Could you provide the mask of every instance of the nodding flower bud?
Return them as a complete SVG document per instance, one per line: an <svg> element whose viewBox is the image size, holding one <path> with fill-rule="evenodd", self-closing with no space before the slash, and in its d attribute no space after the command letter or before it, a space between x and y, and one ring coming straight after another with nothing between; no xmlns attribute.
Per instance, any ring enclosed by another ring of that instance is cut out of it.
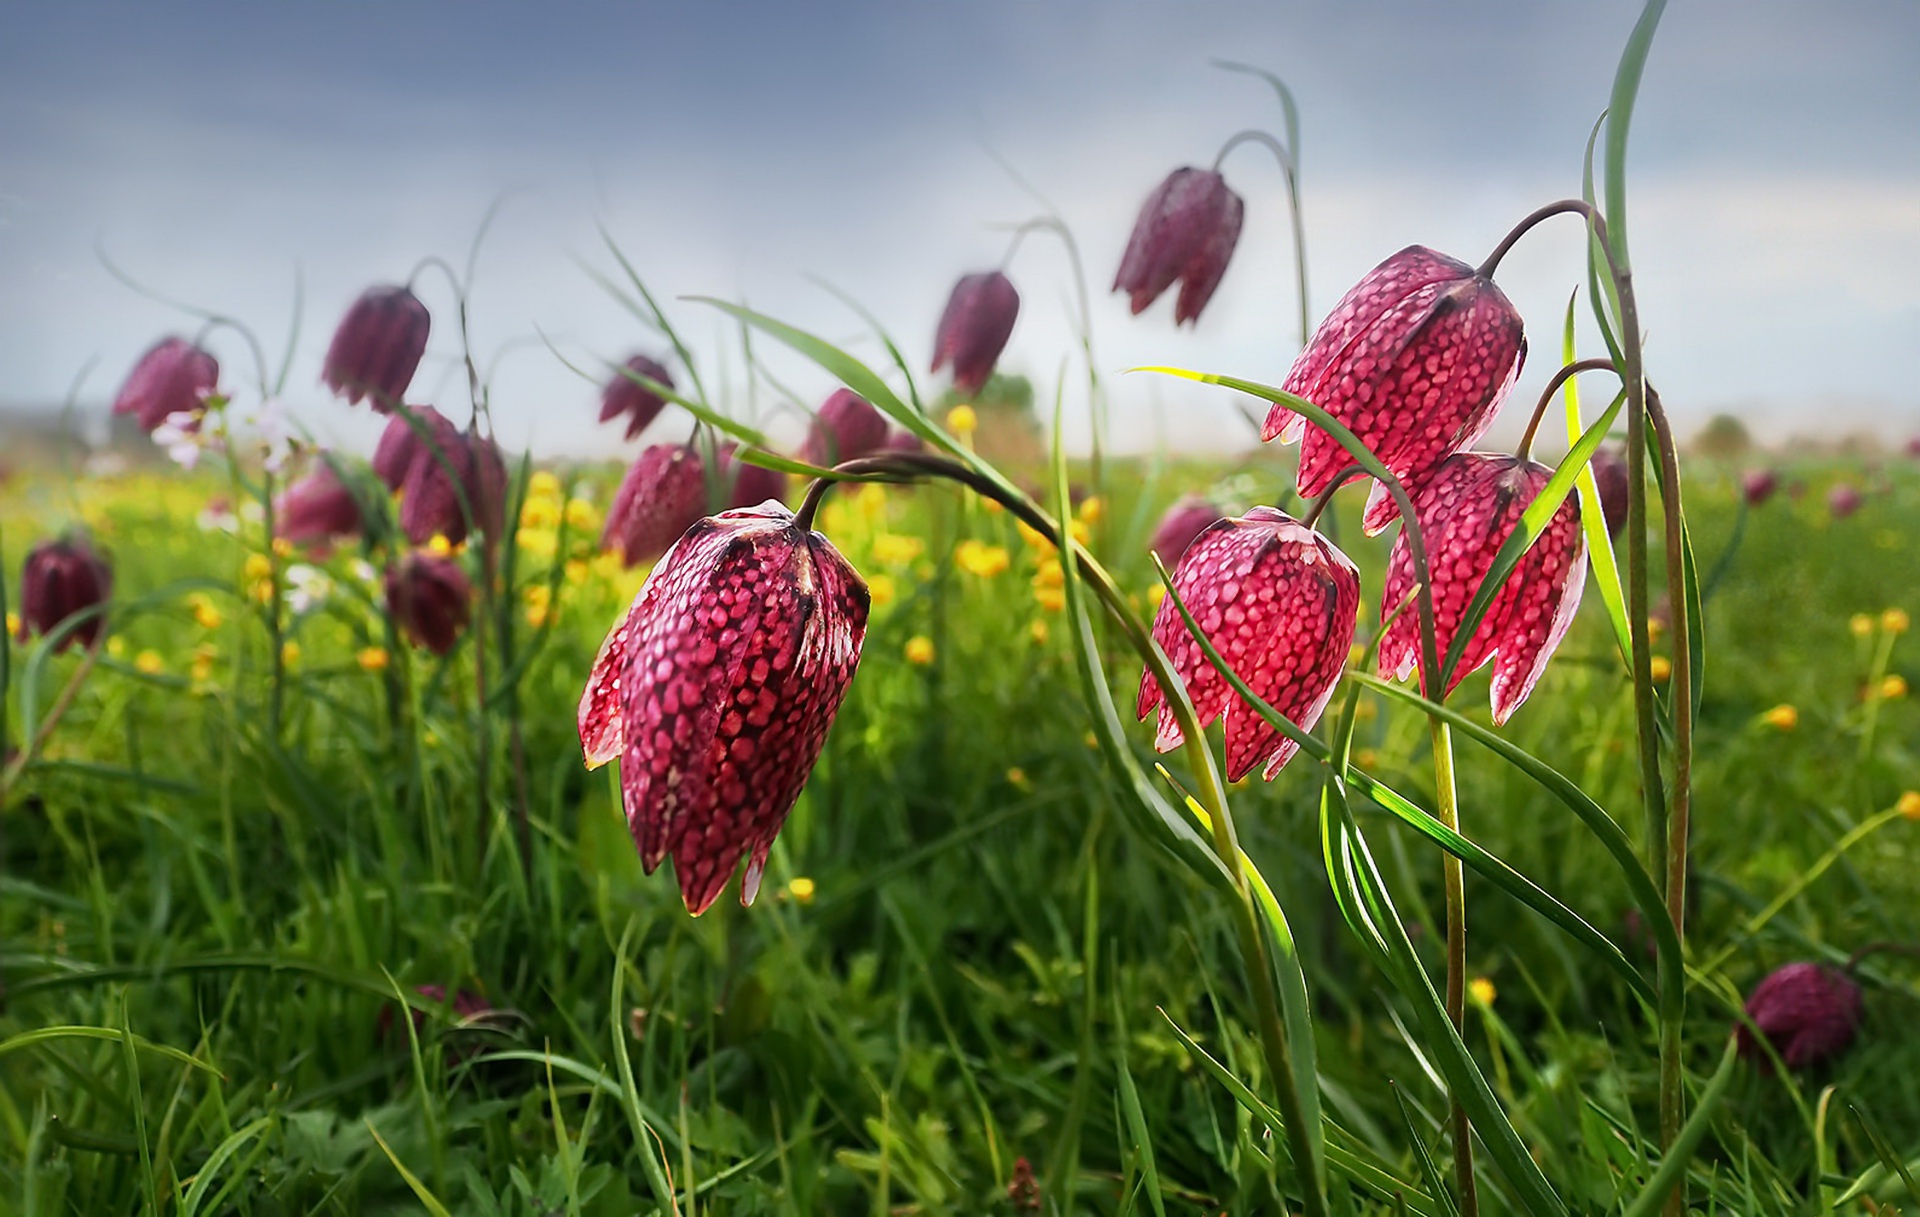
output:
<svg viewBox="0 0 1920 1217"><path fill-rule="evenodd" d="M648 447L639 454L621 482L605 518L600 548L618 554L628 568L659 558L705 511L707 496L703 463L692 445L660 444Z"/></svg>
<svg viewBox="0 0 1920 1217"><path fill-rule="evenodd" d="M1272 507L1256 506L1243 517L1217 520L1188 545L1173 576L1173 589L1211 643L1252 690L1303 731L1311 731L1327 705L1344 667L1357 622L1359 587L1357 570L1348 558L1319 533ZM1237 780L1265 762L1264 776L1273 779L1299 746L1271 727L1240 699L1202 653L1171 596L1161 603L1152 633L1188 690L1203 727L1224 716L1228 779ZM1136 710L1141 720L1159 708L1156 748L1164 753L1183 743L1179 724L1150 670L1143 676Z"/></svg>
<svg viewBox="0 0 1920 1217"><path fill-rule="evenodd" d="M953 288L936 332L933 372L951 363L955 390L966 396L974 395L985 385L1012 332L1019 308L1019 295L1004 273L993 271L964 276Z"/></svg>
<svg viewBox="0 0 1920 1217"><path fill-rule="evenodd" d="M1374 268L1334 307L1295 362L1281 387L1318 405L1351 430L1413 494L1444 458L1471 445L1488 427L1524 363L1526 347L1521 318L1500 288L1469 265L1421 246L1409 246ZM1318 497L1353 459L1335 439L1276 402L1264 424L1262 439L1290 442L1305 435L1296 487L1303 498ZM1381 530L1398 514L1391 498L1377 485L1362 522L1369 536Z"/></svg>
<svg viewBox="0 0 1920 1217"><path fill-rule="evenodd" d="M112 594L112 568L78 535L40 543L30 551L24 564L20 588L18 640L25 642L30 634L48 635L68 619L106 604ZM63 651L77 641L89 648L97 644L105 628L104 612L96 612L74 627L54 649Z"/></svg>
<svg viewBox="0 0 1920 1217"><path fill-rule="evenodd" d="M891 431L882 446L882 451L892 453L921 453L926 451L925 442L914 432L904 429L896 429Z"/></svg>
<svg viewBox="0 0 1920 1217"><path fill-rule="evenodd" d="M646 873L671 854L686 908L697 916L714 901L746 857L741 903L753 902L771 846L804 785L858 665L869 609L869 592L858 574L822 535L803 527L777 503L699 519L662 558L601 648L579 706L578 725L588 767L619 757L624 810Z"/></svg>
<svg viewBox="0 0 1920 1217"><path fill-rule="evenodd" d="M1164 564L1176 565L1194 539L1215 522L1223 518L1222 512L1204 497L1187 494L1171 505L1162 517L1150 543L1150 550L1158 555Z"/></svg>
<svg viewBox="0 0 1920 1217"><path fill-rule="evenodd" d="M1849 483L1842 482L1832 486L1827 498L1828 507L1831 515L1836 520L1843 519L1855 513L1863 504L1863 497L1859 489Z"/></svg>
<svg viewBox="0 0 1920 1217"><path fill-rule="evenodd" d="M1137 316L1177 280L1183 284L1175 306L1175 325L1196 320L1219 283L1236 244L1243 222L1244 204L1217 173L1184 166L1176 170L1155 189L1141 209L1112 288L1129 294L1131 312Z"/></svg>
<svg viewBox="0 0 1920 1217"><path fill-rule="evenodd" d="M332 390L354 404L366 398L375 410L384 414L399 406L424 354L431 324L429 311L407 287L379 285L364 292L349 309L335 333L323 363L322 380Z"/></svg>
<svg viewBox="0 0 1920 1217"><path fill-rule="evenodd" d="M452 558L417 551L409 554L385 574L385 589L388 612L407 639L437 656L450 653L468 624L473 589L462 567Z"/></svg>
<svg viewBox="0 0 1920 1217"><path fill-rule="evenodd" d="M1747 1000L1744 1012L1790 1069L1809 1069L1842 1053L1855 1039L1865 1012L1859 987L1842 972L1811 961L1785 964L1763 979ZM1752 1059L1765 1059L1752 1031L1743 1023L1736 1031L1742 1053Z"/></svg>
<svg viewBox="0 0 1920 1217"><path fill-rule="evenodd" d="M174 414L199 414L205 407L205 398L215 390L220 369L214 356L178 337L166 337L147 351L134 366L114 402L113 414L134 414L141 428L150 434Z"/></svg>
<svg viewBox="0 0 1920 1217"><path fill-rule="evenodd" d="M1629 476L1624 451L1613 445L1603 445L1595 451L1590 463L1609 537L1617 537L1627 520L1629 508Z"/></svg>
<svg viewBox="0 0 1920 1217"><path fill-rule="evenodd" d="M645 355L634 355L612 376L603 389L599 421L605 423L624 415L628 418L625 437L628 441L636 438L657 416L666 404L666 399L653 389L639 382L634 376L642 377L671 389L675 386L666 368L659 362Z"/></svg>
<svg viewBox="0 0 1920 1217"><path fill-rule="evenodd" d="M737 456L737 445L729 443L721 447L718 454L719 478L724 491L723 500L729 508L752 507L767 501L784 502L788 486L787 476L780 471L742 461Z"/></svg>
<svg viewBox="0 0 1920 1217"><path fill-rule="evenodd" d="M1545 466L1510 455L1469 452L1450 456L1412 498L1429 561L1437 648L1443 661L1466 613L1500 549L1552 475ZM1446 688L1449 693L1469 672L1497 660L1491 686L1492 720L1502 725L1528 696L1574 617L1584 584L1586 553L1577 500L1569 496L1556 511L1544 531L1509 574L1465 648ZM1380 671L1405 679L1421 664L1419 606L1411 604L1394 616L1414 588L1416 576L1405 530L1393 545L1381 601L1381 620L1392 618L1377 651Z"/></svg>
<svg viewBox="0 0 1920 1217"><path fill-rule="evenodd" d="M275 501L275 535L294 544L325 547L335 539L359 534L363 528L363 518L359 502L324 455L306 477L288 487Z"/></svg>
<svg viewBox="0 0 1920 1217"><path fill-rule="evenodd" d="M415 435L399 490L401 497L399 520L403 532L414 545L425 544L438 534L454 545L461 543L475 530L492 537L499 536L504 526L507 472L503 456L494 440L471 432L462 433L437 413L428 419L428 436Z"/></svg>
<svg viewBox="0 0 1920 1217"><path fill-rule="evenodd" d="M436 445L445 451L451 451L459 436L459 428L432 406L401 406L393 410L377 444L371 463L375 475L390 491L400 490L419 455Z"/></svg>
<svg viewBox="0 0 1920 1217"><path fill-rule="evenodd" d="M889 423L880 411L850 389L843 388L833 392L821 406L813 421L802 452L802 460L812 464L829 467L840 462L862 458L878 451L887 440Z"/></svg>
<svg viewBox="0 0 1920 1217"><path fill-rule="evenodd" d="M1742 478L1742 494L1748 507L1757 507L1771 498L1778 488L1778 477L1774 470L1767 468L1757 468L1746 471Z"/></svg>

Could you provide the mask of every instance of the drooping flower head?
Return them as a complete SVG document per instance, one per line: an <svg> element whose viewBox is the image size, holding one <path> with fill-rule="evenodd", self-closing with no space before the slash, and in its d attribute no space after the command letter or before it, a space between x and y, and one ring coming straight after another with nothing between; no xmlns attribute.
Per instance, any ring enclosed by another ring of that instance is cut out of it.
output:
<svg viewBox="0 0 1920 1217"><path fill-rule="evenodd" d="M1150 543L1150 550L1158 555L1163 563L1177 564L1186 550L1199 535L1215 522L1223 518L1220 510L1205 498L1197 495L1186 495L1171 505L1161 519Z"/></svg>
<svg viewBox="0 0 1920 1217"><path fill-rule="evenodd" d="M444 451L452 451L460 435L458 426L431 406L399 406L392 411L379 439L370 464L377 478L390 490L398 492L402 487L421 453L430 453L435 446Z"/></svg>
<svg viewBox="0 0 1920 1217"><path fill-rule="evenodd" d="M883 451L891 453L921 453L926 451L926 445L919 435L903 428L892 430L881 447Z"/></svg>
<svg viewBox="0 0 1920 1217"><path fill-rule="evenodd" d="M1841 972L1814 962L1796 962L1780 967L1762 980L1745 1003L1746 1014L1790 1069L1808 1069L1842 1053L1853 1042L1865 1013L1859 987ZM1743 1054L1758 1059L1763 1055L1751 1032L1743 1023L1736 1032Z"/></svg>
<svg viewBox="0 0 1920 1217"><path fill-rule="evenodd" d="M624 415L629 419L624 438L631 440L637 437L664 408L666 401L659 393L617 370L603 389L599 421L605 423ZM636 354L625 362L625 370L673 389L675 385L663 364L649 357Z"/></svg>
<svg viewBox="0 0 1920 1217"><path fill-rule="evenodd" d="M1442 662L1482 581L1509 535L1551 476L1551 469L1510 455L1469 452L1450 456L1412 498L1431 568L1435 633ZM1450 693L1469 672L1495 660L1491 689L1493 720L1500 725L1526 699L1573 619L1584 584L1586 553L1576 498L1568 497L1502 585L1456 665L1446 691ZM1383 635L1378 654L1379 669L1404 680L1421 662L1418 606L1408 604ZM1382 621L1399 609L1416 583L1411 552L1404 530L1392 547L1382 600Z"/></svg>
<svg viewBox="0 0 1920 1217"><path fill-rule="evenodd" d="M1863 504L1863 497L1858 488L1849 483L1842 482L1832 486L1827 498L1828 507L1831 515L1835 520L1843 519L1855 513Z"/></svg>
<svg viewBox="0 0 1920 1217"><path fill-rule="evenodd" d="M325 547L335 539L359 534L364 526L360 505L349 487L343 483L331 463L321 458L307 476L287 488L275 501L275 534L294 544Z"/></svg>
<svg viewBox="0 0 1920 1217"><path fill-rule="evenodd" d="M1774 470L1767 468L1755 468L1747 471L1742 478L1742 493L1748 507L1757 507L1772 497L1778 487L1778 477Z"/></svg>
<svg viewBox="0 0 1920 1217"><path fill-rule="evenodd" d="M850 389L842 388L833 392L821 406L812 423L800 458L809 463L829 467L839 462L862 458L879 450L887 441L889 425L886 418L880 411Z"/></svg>
<svg viewBox="0 0 1920 1217"><path fill-rule="evenodd" d="M1211 643L1254 692L1303 730L1311 730L1326 707L1346 660L1356 626L1359 595L1358 573L1352 562L1325 537L1274 508L1257 505L1243 517L1216 520L1187 547L1173 576L1173 588ZM1265 761L1264 776L1273 778L1298 748L1242 703L1191 636L1172 596L1160 605L1152 633L1187 688L1203 726L1224 715L1228 779L1237 780ZM1182 742L1180 729L1157 681L1150 671L1143 676L1137 707L1139 719L1159 708L1156 749L1167 752Z"/></svg>
<svg viewBox="0 0 1920 1217"><path fill-rule="evenodd" d="M504 458L493 438L459 430L437 414L428 420L429 434L423 439L416 434L399 492L401 496L399 522L408 539L418 546L438 535L458 545L475 529L489 536L499 536L504 525L507 473Z"/></svg>
<svg viewBox="0 0 1920 1217"><path fill-rule="evenodd" d="M197 415L205 408L205 399L217 386L219 367L214 356L179 337L167 337L148 350L135 365L114 401L113 414L133 414L143 430L151 434L173 415Z"/></svg>
<svg viewBox="0 0 1920 1217"><path fill-rule="evenodd" d="M366 290L349 309L335 333L323 363L322 381L351 404L366 398L375 410L384 414L399 406L424 354L431 324L427 308L407 287L379 286Z"/></svg>
<svg viewBox="0 0 1920 1217"><path fill-rule="evenodd" d="M439 656L450 652L468 625L472 595L471 583L457 560L416 550L389 569L384 580L388 611L405 636L413 643Z"/></svg>
<svg viewBox="0 0 1920 1217"><path fill-rule="evenodd" d="M670 854L687 909L697 916L720 894L743 858L749 859L740 899L750 905L757 891L769 848L801 791L858 664L869 608L867 585L822 535L802 528L783 506L768 504L699 520L654 568L628 611L603 644L579 707L579 732L589 768L619 757L624 808L644 868L649 874Z"/></svg>
<svg viewBox="0 0 1920 1217"><path fill-rule="evenodd" d="M1488 427L1524 363L1526 345L1520 315L1493 281L1464 263L1421 246L1409 246L1374 268L1334 307L1295 362L1281 387L1320 406L1354 433L1413 492L1448 455L1470 446ZM1263 426L1262 439L1304 440L1296 488L1304 498L1318 497L1352 460L1336 440L1276 402ZM1369 535L1382 530L1397 514L1391 499L1377 485L1362 522Z"/></svg>
<svg viewBox="0 0 1920 1217"><path fill-rule="evenodd" d="M1595 451L1590 463L1609 536L1616 538L1628 519L1630 486L1628 468L1624 452L1614 445L1603 445Z"/></svg>
<svg viewBox="0 0 1920 1217"><path fill-rule="evenodd" d="M737 456L737 445L728 442L719 449L718 458L720 482L725 491L723 501L731 508L755 506L769 500L785 502L788 477L780 471L742 461Z"/></svg>
<svg viewBox="0 0 1920 1217"><path fill-rule="evenodd" d="M1241 230L1245 204L1218 173L1185 166L1172 172L1150 195L1139 214L1112 288L1129 293L1131 312L1137 316L1177 280L1183 284L1175 305L1175 325L1196 320L1222 278Z"/></svg>
<svg viewBox="0 0 1920 1217"><path fill-rule="evenodd" d="M1007 277L997 270L964 276L954 287L937 328L932 371L952 364L954 389L966 396L976 394L986 383L1011 334L1019 308L1019 295Z"/></svg>
<svg viewBox="0 0 1920 1217"><path fill-rule="evenodd" d="M30 551L24 564L20 588L18 639L24 643L31 634L47 635L71 617L104 604L112 594L112 568L78 535L40 543ZM55 648L63 651L77 641L89 649L97 644L105 627L104 615L97 613L80 623Z"/></svg>
<svg viewBox="0 0 1920 1217"><path fill-rule="evenodd" d="M703 462L691 444L657 444L644 449L629 468L617 490L604 521L600 548L620 555L625 566L632 567L661 557L694 522L705 514L707 495Z"/></svg>

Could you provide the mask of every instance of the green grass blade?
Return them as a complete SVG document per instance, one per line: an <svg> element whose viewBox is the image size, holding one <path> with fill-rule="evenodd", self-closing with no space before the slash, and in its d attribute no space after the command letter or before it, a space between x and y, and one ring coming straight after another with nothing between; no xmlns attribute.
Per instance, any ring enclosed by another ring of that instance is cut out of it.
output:
<svg viewBox="0 0 1920 1217"><path fill-rule="evenodd" d="M399 1158L390 1147L371 1119L364 1119L364 1123L376 1143L413 1193L432 1217L451 1217L449 1210Z"/></svg>
<svg viewBox="0 0 1920 1217"><path fill-rule="evenodd" d="M182 1217L195 1217L217 1178L220 1168L249 1141L265 1130L272 1122L273 1116L262 1116L232 1133L219 1144L195 1172L194 1179L181 1201L180 1212Z"/></svg>
<svg viewBox="0 0 1920 1217"><path fill-rule="evenodd" d="M1650 1217L1660 1211L1670 1193L1680 1183L1714 1116L1725 1097L1734 1075L1738 1057L1736 1040L1729 1036L1720 1064L1699 1095L1694 1109L1646 1187L1626 1211L1625 1217Z"/></svg>
<svg viewBox="0 0 1920 1217"><path fill-rule="evenodd" d="M1589 463L1579 468L1578 483L1582 527L1586 536L1591 576L1609 619L1624 662L1632 652L1623 588L1594 473ZM1565 416L1570 448L1586 430L1581 415L1576 377L1569 377L1564 386ZM1575 362L1575 301L1570 297L1563 330L1563 365Z"/></svg>

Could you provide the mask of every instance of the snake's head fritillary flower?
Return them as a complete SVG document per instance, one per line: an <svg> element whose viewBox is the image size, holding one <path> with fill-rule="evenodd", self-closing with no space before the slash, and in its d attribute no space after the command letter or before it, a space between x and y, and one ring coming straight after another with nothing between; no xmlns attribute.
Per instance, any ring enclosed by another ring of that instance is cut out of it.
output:
<svg viewBox="0 0 1920 1217"><path fill-rule="evenodd" d="M388 611L409 641L439 656L450 652L468 625L472 595L471 583L459 563L452 558L416 551L388 570L384 581Z"/></svg>
<svg viewBox="0 0 1920 1217"><path fill-rule="evenodd" d="M721 446L718 454L719 478L725 491L724 500L729 508L750 507L768 501L785 502L787 490L787 476L780 471L742 461L737 456L737 445L729 443Z"/></svg>
<svg viewBox="0 0 1920 1217"><path fill-rule="evenodd" d="M411 543L423 546L437 534L458 545L474 530L497 538L503 529L507 478L504 458L493 438L455 429L443 418L431 422L428 440L416 440L400 490L399 523Z"/></svg>
<svg viewBox="0 0 1920 1217"><path fill-rule="evenodd" d="M1176 564L1193 541L1212 524L1223 518L1221 511L1204 497L1187 494L1171 505L1161 519L1150 543L1150 550L1158 555L1163 563Z"/></svg>
<svg viewBox="0 0 1920 1217"><path fill-rule="evenodd" d="M1849 483L1842 482L1832 487L1827 498L1828 508L1833 519L1843 519L1855 513L1863 504L1863 497L1858 488Z"/></svg>
<svg viewBox="0 0 1920 1217"><path fill-rule="evenodd" d="M954 286L937 328L932 371L937 371L951 363L955 390L969 398L983 388L1011 334L1019 309L1019 295L1009 279L998 270L965 276Z"/></svg>
<svg viewBox="0 0 1920 1217"><path fill-rule="evenodd" d="M1354 433L1412 492L1447 456L1470 446L1488 427L1524 363L1526 344L1520 315L1492 280L1460 261L1421 246L1409 246L1374 268L1333 308L1295 362L1281 387L1320 406ZM1317 497L1352 460L1335 439L1276 402L1262 429L1263 440L1304 438L1296 487L1303 498ZM1382 530L1398 513L1391 498L1377 485L1362 524L1369 536Z"/></svg>
<svg viewBox="0 0 1920 1217"><path fill-rule="evenodd" d="M1624 451L1614 445L1605 445L1596 450L1591 460L1591 467L1595 480L1604 520L1610 537L1617 537L1628 518L1630 489L1628 468Z"/></svg>
<svg viewBox="0 0 1920 1217"><path fill-rule="evenodd" d="M870 403L849 389L843 388L834 392L821 406L813 421L801 455L803 460L815 465L826 466L867 456L879 450L887 440L889 427L886 417Z"/></svg>
<svg viewBox="0 0 1920 1217"><path fill-rule="evenodd" d="M1177 280L1182 284L1175 308L1176 325L1196 319L1217 287L1236 244L1244 217L1244 204L1218 173L1182 166L1156 187L1141 209L1112 288L1129 294L1131 312L1137 316Z"/></svg>
<svg viewBox="0 0 1920 1217"><path fill-rule="evenodd" d="M870 606L867 585L822 535L802 527L784 507L770 503L698 520L652 570L631 607L603 644L579 707L579 732L589 768L619 757L624 810L644 868L649 874L670 855L687 910L698 916L720 894L744 857L748 862L740 900L753 902L771 844L798 798L858 664Z"/></svg>
<svg viewBox="0 0 1920 1217"><path fill-rule="evenodd" d="M332 390L354 404L366 398L375 410L385 414L400 405L425 351L431 323L427 308L407 287L378 285L365 291L349 309L336 330L323 363L322 380Z"/></svg>
<svg viewBox="0 0 1920 1217"><path fill-rule="evenodd" d="M918 454L926 451L926 444L918 435L911 431L902 428L891 431L882 446L882 451L890 453L899 453Z"/></svg>
<svg viewBox="0 0 1920 1217"><path fill-rule="evenodd" d="M287 488L275 502L275 534L296 545L325 546L335 539L357 535L364 528L360 505L349 487L344 484L331 463L322 458L307 476Z"/></svg>
<svg viewBox="0 0 1920 1217"><path fill-rule="evenodd" d="M1778 477L1774 470L1765 468L1747 470L1742 479L1742 493L1748 507L1757 507L1772 497L1778 488Z"/></svg>
<svg viewBox="0 0 1920 1217"><path fill-rule="evenodd" d="M640 383L625 373L633 373L671 389L675 386L665 367L659 362L644 355L635 355L626 361L623 372L618 370L603 388L600 421L604 423L625 415L628 420L625 438L631 440L637 437L664 408L666 401L657 391Z"/></svg>
<svg viewBox="0 0 1920 1217"><path fill-rule="evenodd" d="M1842 1053L1857 1035L1864 1012L1859 986L1839 971L1814 962L1796 962L1780 967L1762 980L1745 1003L1746 1014L1790 1069L1808 1069ZM1762 1055L1751 1031L1742 1023L1737 1032L1743 1053L1753 1059Z"/></svg>
<svg viewBox="0 0 1920 1217"><path fill-rule="evenodd" d="M112 594L112 568L81 537L71 536L38 544L28 553L21 578L18 638L23 642L32 634L47 635L70 617L104 604ZM67 634L56 649L64 650L76 641L89 648L96 645L105 627L104 615L96 613Z"/></svg>
<svg viewBox="0 0 1920 1217"><path fill-rule="evenodd" d="M693 446L682 444L652 444L639 454L620 483L605 518L601 539L602 550L618 554L628 568L655 560L668 551L682 534L706 513L707 493L703 462Z"/></svg>
<svg viewBox="0 0 1920 1217"><path fill-rule="evenodd" d="M1186 548L1173 577L1174 590L1214 647L1254 692L1303 730L1311 730L1326 707L1346 661L1356 625L1359 596L1358 572L1352 562L1322 535L1274 508L1259 505L1240 518L1217 519ZM1203 726L1224 715L1228 780L1238 780L1264 761L1264 775L1271 780L1299 747L1275 730L1239 699L1190 634L1172 596L1159 607L1152 633L1186 686ZM1136 712L1141 719L1159 709L1156 749L1165 752L1182 743L1180 729L1159 685L1150 671L1143 676Z"/></svg>
<svg viewBox="0 0 1920 1217"><path fill-rule="evenodd" d="M389 490L399 491L405 483L417 457L436 446L447 452L452 452L459 438L459 428L432 406L399 406L393 410L376 446L371 463L375 475Z"/></svg>
<svg viewBox="0 0 1920 1217"><path fill-rule="evenodd" d="M117 395L112 413L134 415L142 429L150 434L176 414L197 417L205 408L205 398L215 390L220 366L214 356L179 337L166 337L151 348L139 359Z"/></svg>
<svg viewBox="0 0 1920 1217"><path fill-rule="evenodd" d="M1469 452L1450 456L1412 497L1431 568L1434 621L1438 651L1444 657L1470 604L1501 547L1552 474L1540 464L1504 454ZM1568 497L1502 585L1453 670L1448 693L1471 671L1494 660L1491 699L1494 722L1502 725L1528 696L1575 616L1584 583L1586 552L1576 498ZM1378 654L1380 671L1405 679L1419 667L1420 631L1417 605L1407 605L1383 635ZM1392 616L1415 586L1415 571L1404 530L1392 548L1382 599L1382 620Z"/></svg>

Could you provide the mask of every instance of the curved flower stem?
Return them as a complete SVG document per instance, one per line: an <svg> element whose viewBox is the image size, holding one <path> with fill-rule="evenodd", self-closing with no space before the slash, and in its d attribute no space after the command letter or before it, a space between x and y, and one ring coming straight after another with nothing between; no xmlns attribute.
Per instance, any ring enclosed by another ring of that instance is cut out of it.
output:
<svg viewBox="0 0 1920 1217"><path fill-rule="evenodd" d="M1309 311L1307 273L1305 262L1305 241L1296 161L1292 151L1270 134L1259 130L1245 130L1229 138L1217 154L1213 164L1213 171L1217 173L1228 154L1241 143L1256 142L1268 148L1279 163L1285 180L1293 245L1301 346L1304 350L1311 337L1311 320Z"/></svg>
<svg viewBox="0 0 1920 1217"><path fill-rule="evenodd" d="M1671 711L1674 735L1674 770L1668 831L1667 862L1667 899L1676 934L1684 933L1686 886L1691 797L1692 721L1692 656L1685 562L1686 552L1676 440L1657 393L1649 386L1646 391L1646 408L1655 432L1665 485L1662 498L1675 657Z"/></svg>
<svg viewBox="0 0 1920 1217"><path fill-rule="evenodd" d="M4 813L10 793L20 777L44 747L49 737L71 707L87 676L97 662L104 648L104 643L88 648L47 713L40 721L31 739L23 742L23 746L17 755L0 766L0 813ZM0 650L7 646L8 640L0 636ZM0 695L5 693L4 685L0 685ZM0 750L0 760L4 760L4 753Z"/></svg>
<svg viewBox="0 0 1920 1217"><path fill-rule="evenodd" d="M1059 238L1065 249L1072 272L1079 312L1079 339L1087 364L1091 426L1091 479L1096 488L1102 487L1107 424L1104 396L1100 390L1097 366L1093 356L1090 298L1084 267L1077 244L1068 225L1057 214L1049 213L1023 222L1014 228L1000 267L1004 273L1027 232L1039 230L1051 232ZM1052 206L1042 199L1042 205Z"/></svg>
<svg viewBox="0 0 1920 1217"><path fill-rule="evenodd" d="M1564 366L1556 372L1540 395L1516 452L1517 458L1524 460L1528 458L1531 446L1546 410L1556 392L1573 376L1583 372L1605 370L1618 372L1611 358L1591 358L1573 362Z"/></svg>

